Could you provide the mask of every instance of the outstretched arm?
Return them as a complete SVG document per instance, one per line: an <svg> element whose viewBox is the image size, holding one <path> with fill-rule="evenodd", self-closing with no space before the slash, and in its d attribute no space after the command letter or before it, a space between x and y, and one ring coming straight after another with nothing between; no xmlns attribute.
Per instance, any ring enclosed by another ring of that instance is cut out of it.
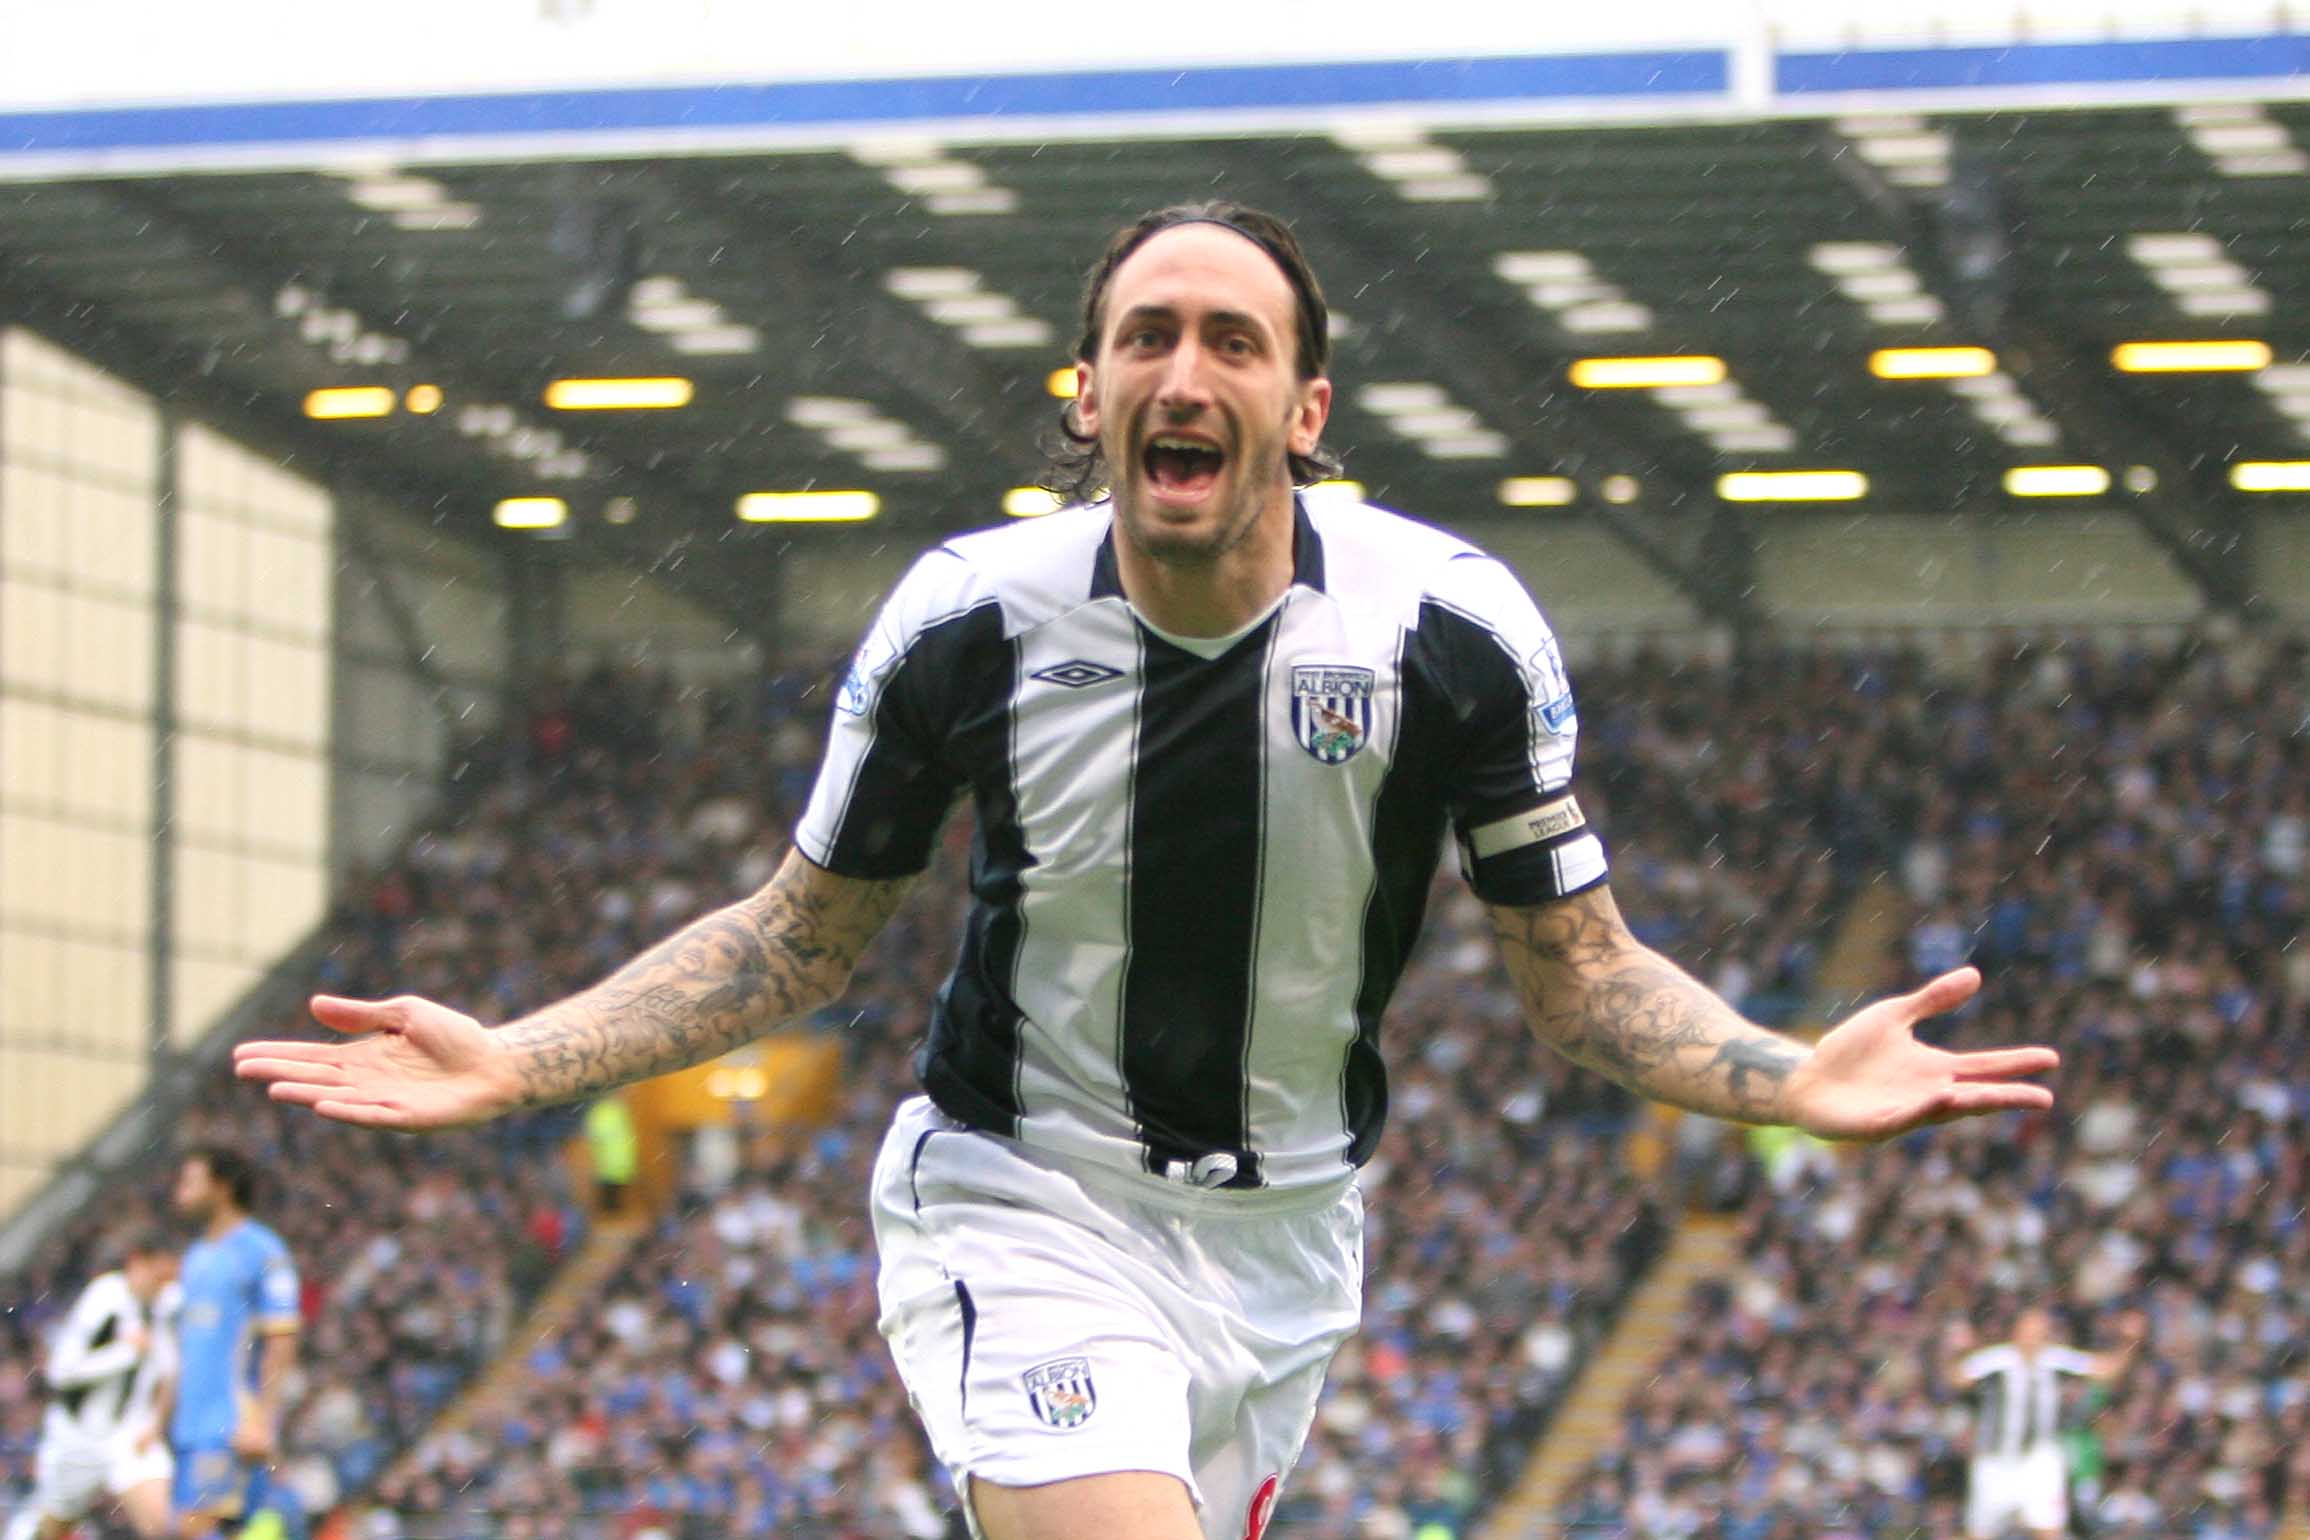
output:
<svg viewBox="0 0 2310 1540"><path fill-rule="evenodd" d="M2121 1315L2117 1321L2118 1341L2116 1347L2089 1355L2093 1365L2088 1376L2101 1384L2112 1384L2122 1379L2146 1340L2149 1319L2143 1311L2134 1308Z"/></svg>
<svg viewBox="0 0 2310 1540"><path fill-rule="evenodd" d="M1789 1123L1828 1138L1883 1138L1928 1123L1994 1110L2051 1106L2050 1091L2014 1079L2052 1069L2059 1058L2043 1047L1954 1055L1915 1041L1915 1022L1963 1003L1979 988L1979 975L1968 967L1942 976L1920 990L1863 1008L1811 1047L1756 1025L1629 932L1607 887L1599 886L1573 897L1530 908L1490 907L1493 928L1536 1035L1569 1057L1647 1096L1705 1114L1759 1123Z"/></svg>
<svg viewBox="0 0 2310 1540"><path fill-rule="evenodd" d="M407 996L374 1003L315 996L313 1014L332 1029L360 1035L339 1043L250 1042L235 1048L236 1073L271 1084L271 1095L343 1121L402 1130L450 1127L517 1109L570 1100L708 1060L839 997L864 951L903 899L913 880L867 881L836 875L791 852L770 884L746 899L698 920L583 993L493 1031L438 1003Z"/></svg>

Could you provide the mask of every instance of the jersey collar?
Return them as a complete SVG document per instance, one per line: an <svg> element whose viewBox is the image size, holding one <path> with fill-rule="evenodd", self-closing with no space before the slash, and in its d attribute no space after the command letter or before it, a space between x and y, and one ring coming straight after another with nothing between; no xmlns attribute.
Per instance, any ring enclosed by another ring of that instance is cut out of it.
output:
<svg viewBox="0 0 2310 1540"><path fill-rule="evenodd" d="M1325 565L1322 541L1309 516L1303 499L1296 491L1294 495L1293 585L1323 593L1325 586ZM1109 528L1096 553L1088 599L1124 598L1115 549L1115 534L1111 513Z"/></svg>

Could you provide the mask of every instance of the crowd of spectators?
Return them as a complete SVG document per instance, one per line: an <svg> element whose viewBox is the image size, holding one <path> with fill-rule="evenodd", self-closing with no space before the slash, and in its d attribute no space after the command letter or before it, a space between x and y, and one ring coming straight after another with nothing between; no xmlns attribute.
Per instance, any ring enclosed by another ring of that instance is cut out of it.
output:
<svg viewBox="0 0 2310 1540"><path fill-rule="evenodd" d="M1949 1043L2045 1041L2064 1051L2055 1113L1940 1129L1891 1146L1802 1161L1781 1145L1752 1169L1738 1272L1698 1290L1660 1377L1627 1408L1623 1432L1570 1494L1573 1532L1648 1540L1904 1539L1958 1533L1973 1415L1963 1388L1943 1377L1944 1346L1960 1326L1996 1342L2024 1306L2050 1305L2070 1342L2111 1348L2125 1312L2147 1316L2147 1343L2114 1386L2078 1392L2069 1437L2079 1529L2112 1540L2273 1540L2287 1505L2310 1491L2310 1192L2310 1078L2298 1050L2310 1036L2310 650L2294 639L2250 638L2240 644L2123 649L2042 643L1994 655L1970 677L1942 678L1906 662L1884 670L1875 703L1908 767L1892 871L1914 918L1887 947L1884 984L1974 960L1990 980L1983 998L1941 1033Z"/></svg>
<svg viewBox="0 0 2310 1540"><path fill-rule="evenodd" d="M1647 657L1583 670L1583 802L1613 844L1616 892L1640 931L1762 1020L1793 1021L1813 993L1820 943L1855 885L1889 868L1917 891L1928 950L1940 906L1988 920L1968 946L2014 978L1962 1031L2057 1036L2071 1051L2063 1114L2116 1099L2092 1146L2105 1192L2129 1163L2117 1120L2197 1105L2208 1125L2104 1209L2129 1216L2160 1344L2194 1329L2230 1372L2161 1400L2211 1418L2236 1401L2229 1303L2201 1293L2248 1276L2217 1213L2277 1213L2302 1173L2239 1197L2285 1160L2272 1112L2288 1082L2272 1047L2307 993L2240 952L2241 915L2281 937L2299 928L2302 844L2299 653L2207 690L2208 660L2098 660L2069 650L1954 686L1919 661L1792 649L1728 667ZM583 1224L553 1145L566 1121L399 1142L279 1114L252 1093L220 1083L185 1133L224 1129L286 1175L270 1213L307 1266L310 1351L290 1425L291 1473L318 1509L343 1498L375 1536L773 1534L931 1538L952 1525L952 1493L924 1450L875 1333L865 1174L958 927L960 832L835 1014L849 1052L844 1106L825 1129L750 1142L736 1165L705 1161L581 1323L533 1356L531 1390L512 1414L421 1445L390 1482L370 1484L482 1360ZM1283 1533L1453 1540L1499 1491L1673 1216L1613 1152L1633 1111L1627 1097L1530 1043L1473 899L1440 879L1428 939L1390 1015L1394 1115L1372 1168L1366 1330L1339 1358L1305 1458L1276 1517ZM822 667L799 667L742 696L602 670L539 698L513 731L480 747L442 823L345 895L318 986L350 993L417 991L500 1020L595 978L682 921L770 876L812 777L824 707ZM1886 1297L1922 1322L1952 1292L2035 1286L1969 1237L2065 1223L2087 1188L2068 1174L2083 1136L2055 1120L1940 1135L1889 1152L1836 1204L1758 1184L1749 1219L1755 1267L1695 1318L1702 1361L1770 1371L1718 1408L1733 1371L1648 1397L1635 1441L1584 1489L1587 1517L1668 1535L1682 1513L1721 1527L1746 1503L1781 1520L1800 1457L1752 1466L1753 1451L1856 1441L1850 1343L1876 1342ZM26 1373L37 1338L87 1264L94 1221L53 1245L0 1313L0 1474L21 1484L38 1415ZM1862 1479L1823 1454L1801 1533ZM1774 1472L1754 1501L1693 1461L1712 1428L1726 1469ZM2200 1222L2151 1222L2179 1181ZM2060 989L2108 1006L2080 1032ZM2112 1478L2123 1470L2124 1401L2109 1418ZM1977 1193L1911 1214L1897 1193ZM1919 1504L1937 1466L1923 1444L1910 1463ZM1947 1419L1930 1385L1893 1406ZM1838 1224L1853 1266L1815 1260ZM2270 1265L2300 1279L2302 1256L2271 1241ZM2221 1098L2252 1091L2256 1132ZM2176 1245L2199 1282L2165 1278Z"/></svg>

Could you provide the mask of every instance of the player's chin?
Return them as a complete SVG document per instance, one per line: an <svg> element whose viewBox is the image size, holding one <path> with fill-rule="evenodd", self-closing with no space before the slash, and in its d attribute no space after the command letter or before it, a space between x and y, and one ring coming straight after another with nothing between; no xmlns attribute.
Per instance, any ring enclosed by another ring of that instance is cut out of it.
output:
<svg viewBox="0 0 2310 1540"><path fill-rule="evenodd" d="M1215 498L1182 501L1166 497L1149 489L1141 489L1126 514L1135 543L1148 554L1162 560L1209 560L1226 548L1228 527L1223 505Z"/></svg>

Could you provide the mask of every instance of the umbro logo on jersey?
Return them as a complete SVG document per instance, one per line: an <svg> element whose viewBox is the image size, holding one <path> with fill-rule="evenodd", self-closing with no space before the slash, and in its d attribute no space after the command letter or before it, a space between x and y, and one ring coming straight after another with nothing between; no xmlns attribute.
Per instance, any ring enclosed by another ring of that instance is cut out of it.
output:
<svg viewBox="0 0 2310 1540"><path fill-rule="evenodd" d="M1095 1412L1097 1403L1088 1359L1079 1357L1052 1361L1030 1369L1023 1377L1031 1405L1039 1420L1051 1428L1066 1430L1082 1425Z"/></svg>
<svg viewBox="0 0 2310 1540"><path fill-rule="evenodd" d="M1059 685L1069 689L1080 689L1121 677L1123 671L1106 665L1086 660L1077 659L1038 670L1029 677L1035 680Z"/></svg>

